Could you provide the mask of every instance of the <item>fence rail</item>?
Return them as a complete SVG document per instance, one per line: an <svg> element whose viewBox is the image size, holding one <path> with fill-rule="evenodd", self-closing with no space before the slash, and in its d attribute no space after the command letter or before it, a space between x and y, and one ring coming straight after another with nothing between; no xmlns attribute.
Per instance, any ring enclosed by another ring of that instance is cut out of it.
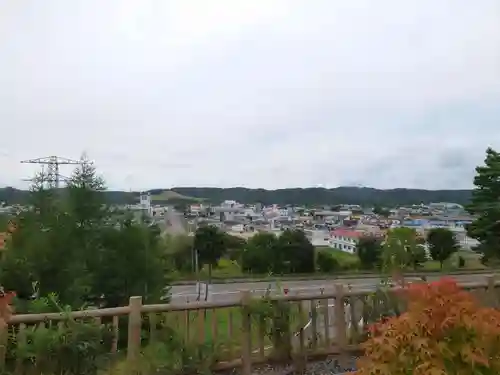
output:
<svg viewBox="0 0 500 375"><path fill-rule="evenodd" d="M262 297L256 298L248 291L241 291L239 300L228 302L197 302L177 304L157 304L143 305L141 296L130 297L128 306L112 308L77 311L66 313L26 314L13 315L8 322L8 327L0 332L0 365L4 368L8 333L15 327L15 335L21 336L26 326L39 325L55 322L54 327L65 320L92 318L100 323L103 318L110 321L115 336L110 349L114 353L119 352L118 341L120 334L120 316L127 320L127 341L123 351L126 355L127 367L134 370L139 359L143 345L157 340L159 318L165 319L180 332L184 340L202 343L208 340L219 340L224 342L219 360L214 365L215 370L240 366L242 375L249 375L253 364L267 361L277 349L277 341L265 328L261 319L255 319L252 312L252 304ZM269 296L268 300L272 306L283 303L295 312L287 318L290 344L295 357L303 359L307 356L338 354L341 362L346 360L350 353L357 350L363 338L365 328L384 308L382 301L372 302L373 290L351 289L341 284L335 284L332 293L319 290L315 293L294 293L292 289L288 295ZM480 301L496 307L499 301L500 284L492 274L482 282L461 283L462 287L475 293ZM146 343L141 334L145 328L148 333ZM374 311L374 304L381 308L370 317L369 313Z"/></svg>

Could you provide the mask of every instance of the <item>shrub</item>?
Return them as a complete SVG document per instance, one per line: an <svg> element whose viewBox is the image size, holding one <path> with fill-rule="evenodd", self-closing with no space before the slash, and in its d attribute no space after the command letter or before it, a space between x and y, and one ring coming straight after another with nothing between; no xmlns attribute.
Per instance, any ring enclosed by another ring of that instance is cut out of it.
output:
<svg viewBox="0 0 500 375"><path fill-rule="evenodd" d="M367 320L366 324L373 324L382 319L385 319L389 317L399 316L401 313L400 300L394 291L390 290L393 288L388 282L379 284L376 288L374 292L367 296L366 302L364 305L364 315Z"/></svg>
<svg viewBox="0 0 500 375"><path fill-rule="evenodd" d="M12 313L11 304L12 299L15 297L15 294L11 292L6 293L0 287L0 330L3 330L6 326L6 322L9 320Z"/></svg>
<svg viewBox="0 0 500 375"><path fill-rule="evenodd" d="M362 345L366 355L358 362L358 375L439 375L480 374L487 375L500 374L500 312L494 309L479 306L471 294L460 289L453 279L443 279L439 281L427 284L411 284L402 291L408 302L407 312L372 326L369 339Z"/></svg>
<svg viewBox="0 0 500 375"><path fill-rule="evenodd" d="M219 359L222 347L217 341L211 340L207 342L199 342L191 340L185 340L183 333L162 320L156 324L156 336L154 340L142 348L140 357L138 358L137 367L131 372L137 375L148 375L152 374L167 375L208 375L213 373L209 370ZM111 365L109 369L108 373L112 375L127 375L131 373L129 365L126 358Z"/></svg>
<svg viewBox="0 0 500 375"><path fill-rule="evenodd" d="M339 268L339 262L334 258L330 252L323 250L321 250L317 252L316 257L316 263L318 270L319 271L323 273L328 273L334 271Z"/></svg>
<svg viewBox="0 0 500 375"><path fill-rule="evenodd" d="M110 356L111 345L114 335L111 325L99 323L93 318L72 319L69 314L71 310L69 306L61 306L58 297L54 294L28 301L12 299L13 294L9 294L8 302L12 300L17 312L41 313L56 312L63 314L65 319L58 322L46 321L36 324L15 325L10 325L8 329L8 342L6 356L6 368L10 371L22 369L24 373L72 374L87 375L94 375L106 366ZM1 298L2 303L6 298Z"/></svg>
<svg viewBox="0 0 500 375"><path fill-rule="evenodd" d="M290 303L286 301L278 300L273 300L271 293L271 287L270 285L262 298L253 300L249 307L249 313L255 324L261 328L263 334L273 343L273 352L270 358L275 361L281 361L285 362L292 358L292 341L291 322L294 315Z"/></svg>
<svg viewBox="0 0 500 375"><path fill-rule="evenodd" d="M106 366L110 355L111 343L113 336L112 328L106 325L102 325L89 318L78 321L69 318L58 325L39 325L26 327L23 332L23 340L12 341L13 349L9 354L10 359L9 364L13 366L16 361L23 364L24 370L28 373L32 371L50 374L71 374L88 375L97 374L99 370Z"/></svg>

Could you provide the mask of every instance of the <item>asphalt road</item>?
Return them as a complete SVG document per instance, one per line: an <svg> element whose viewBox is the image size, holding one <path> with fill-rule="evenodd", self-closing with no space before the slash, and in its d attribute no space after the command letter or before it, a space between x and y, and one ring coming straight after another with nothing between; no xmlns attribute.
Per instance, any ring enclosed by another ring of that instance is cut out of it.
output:
<svg viewBox="0 0 500 375"><path fill-rule="evenodd" d="M272 282L250 282L219 284L214 284L210 286L211 290L210 294L213 302L226 301L231 301L239 298L240 292L248 290L257 295L263 295L270 286L273 292L277 293L284 288L288 288L290 294L297 293L312 293L319 292L323 287L326 292L333 292L335 284L341 283L345 285L350 285L354 288L359 289L373 289L380 283L380 278L359 278L351 279L323 280L309 280L283 281L278 283ZM198 296L196 285L180 285L172 287L171 291L172 295L172 302L182 303L195 301ZM483 281L492 273L485 272L484 274L474 274L454 275L450 276L462 283L467 283ZM428 281L436 280L443 276L427 276Z"/></svg>

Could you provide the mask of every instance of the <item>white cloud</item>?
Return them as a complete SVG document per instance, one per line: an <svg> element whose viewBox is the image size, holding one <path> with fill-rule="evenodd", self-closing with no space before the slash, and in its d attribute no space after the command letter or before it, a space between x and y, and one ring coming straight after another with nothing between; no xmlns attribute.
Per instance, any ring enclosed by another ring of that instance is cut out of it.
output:
<svg viewBox="0 0 500 375"><path fill-rule="evenodd" d="M500 146L500 3L495 0L398 1L264 0L179 0L175 1L91 0L18 1L0 4L0 129L9 136L0 138L0 184L22 186L20 179L32 173L28 166L19 164L18 160L54 154L76 158L83 150L95 159L112 188L130 189L194 185L277 187L326 185L330 187L353 182L378 187L456 188L470 186L473 166L481 162L487 145ZM449 162L456 157L461 163Z"/></svg>

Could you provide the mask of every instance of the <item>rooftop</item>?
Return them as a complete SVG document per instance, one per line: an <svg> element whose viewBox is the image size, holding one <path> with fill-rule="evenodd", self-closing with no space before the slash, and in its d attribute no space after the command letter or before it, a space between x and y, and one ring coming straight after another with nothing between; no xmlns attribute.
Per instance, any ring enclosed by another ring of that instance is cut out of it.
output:
<svg viewBox="0 0 500 375"><path fill-rule="evenodd" d="M336 229L331 232L331 235L335 236L339 236L351 238L359 238L363 236L363 233L359 231L354 230L342 229Z"/></svg>

